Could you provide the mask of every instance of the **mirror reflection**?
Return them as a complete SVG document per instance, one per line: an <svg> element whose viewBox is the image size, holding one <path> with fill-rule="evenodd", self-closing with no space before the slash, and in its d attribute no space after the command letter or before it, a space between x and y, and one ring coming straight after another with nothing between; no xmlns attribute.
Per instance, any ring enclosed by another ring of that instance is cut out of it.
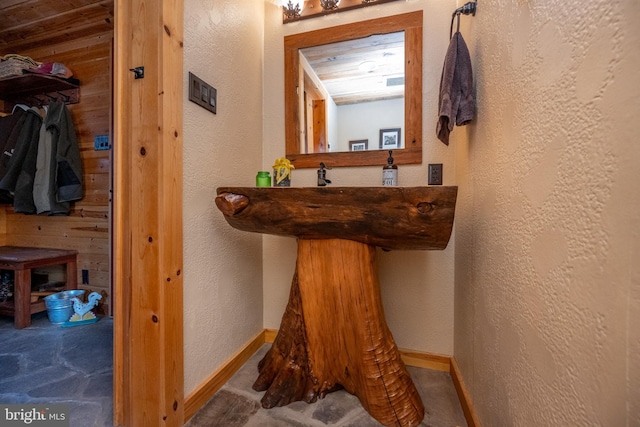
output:
<svg viewBox="0 0 640 427"><path fill-rule="evenodd" d="M301 71L299 86L303 87L298 101L304 110L299 116L301 123L300 152L304 153L400 149L404 147L401 130L404 126L404 31L372 35L368 37L299 49L299 64ZM377 123L380 128L389 131L380 132L370 124Z"/></svg>
<svg viewBox="0 0 640 427"><path fill-rule="evenodd" d="M285 36L285 122L286 156L298 168L317 168L321 161L330 167L349 166L384 165L388 156L388 150L392 148L396 164L422 163L422 11L418 11Z"/></svg>

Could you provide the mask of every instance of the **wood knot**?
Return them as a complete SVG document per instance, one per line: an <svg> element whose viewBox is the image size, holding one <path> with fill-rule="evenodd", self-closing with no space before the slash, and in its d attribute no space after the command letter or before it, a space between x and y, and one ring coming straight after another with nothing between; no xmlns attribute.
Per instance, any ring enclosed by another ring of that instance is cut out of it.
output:
<svg viewBox="0 0 640 427"><path fill-rule="evenodd" d="M223 214L227 216L233 216L243 211L249 204L249 199L247 196L238 194L225 192L218 195L215 200L216 205Z"/></svg>
<svg viewBox="0 0 640 427"><path fill-rule="evenodd" d="M422 214L426 214L434 210L435 208L434 204L427 202L420 202L417 206L418 212Z"/></svg>

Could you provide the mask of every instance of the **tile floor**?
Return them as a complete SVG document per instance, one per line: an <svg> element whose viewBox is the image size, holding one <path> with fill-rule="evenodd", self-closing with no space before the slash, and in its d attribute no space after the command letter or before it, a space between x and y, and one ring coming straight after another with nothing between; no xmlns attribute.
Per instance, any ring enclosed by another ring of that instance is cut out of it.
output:
<svg viewBox="0 0 640 427"><path fill-rule="evenodd" d="M12 317L0 316L0 403L7 404L69 404L70 427L105 427L112 426L112 385L113 321L106 317L93 324L64 328L50 323L45 312L32 315L32 326L19 330L15 329Z"/></svg>
<svg viewBox="0 0 640 427"><path fill-rule="evenodd" d="M44 312L32 316L32 326L21 330L14 329L12 317L0 316L0 403L64 403L70 406L70 427L112 427L112 361L113 319L103 318L95 324L66 328L51 324ZM259 405L262 394L252 390L251 386L257 375L257 364L271 345L266 343L207 403L185 426L190 427L284 427L288 426L301 427L376 427L381 425L366 413L357 398L343 391L337 391L312 404L297 402L281 408L264 409ZM425 404L426 412L421 427L444 427L467 426L449 373L409 367L409 371Z"/></svg>
<svg viewBox="0 0 640 427"><path fill-rule="evenodd" d="M271 345L266 343L207 403L184 427L281 427L285 426L306 427L338 426L343 427L377 427L382 426L364 410L356 397L342 390L332 393L312 404L301 402L295 402L287 406L269 409L263 409L259 403L263 393L253 391L251 387L257 375L257 364ZM425 417L420 427L444 427L467 426L449 373L411 367L407 367L425 404Z"/></svg>

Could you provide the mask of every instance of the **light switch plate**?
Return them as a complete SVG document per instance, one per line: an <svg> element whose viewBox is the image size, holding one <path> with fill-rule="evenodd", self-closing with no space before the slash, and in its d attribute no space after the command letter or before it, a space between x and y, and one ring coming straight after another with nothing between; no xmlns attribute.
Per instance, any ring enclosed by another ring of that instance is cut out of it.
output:
<svg viewBox="0 0 640 427"><path fill-rule="evenodd" d="M217 106L217 90L212 86L190 72L189 73L189 100L212 112L212 113L216 114Z"/></svg>

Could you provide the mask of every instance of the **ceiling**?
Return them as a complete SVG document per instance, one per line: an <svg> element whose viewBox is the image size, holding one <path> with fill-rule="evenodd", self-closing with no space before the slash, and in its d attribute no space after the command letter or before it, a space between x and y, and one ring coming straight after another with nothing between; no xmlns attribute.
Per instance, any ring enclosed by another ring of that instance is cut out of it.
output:
<svg viewBox="0 0 640 427"><path fill-rule="evenodd" d="M336 103L340 105L394 98L404 97L404 32L397 33L382 34L349 41L307 48L301 50ZM114 0L0 0L0 56L10 53L20 53L42 45L45 40L48 46L89 35L113 31ZM399 83L395 85L387 85L388 81ZM365 65L372 66L368 70Z"/></svg>
<svg viewBox="0 0 640 427"><path fill-rule="evenodd" d="M49 45L79 38L86 35L113 31L114 0L0 0L0 54L17 53L42 45L44 41Z"/></svg>
<svg viewBox="0 0 640 427"><path fill-rule="evenodd" d="M301 49L301 52L310 64L337 105L342 105L386 99L399 98L404 97L404 31L386 34L379 34L364 38Z"/></svg>

